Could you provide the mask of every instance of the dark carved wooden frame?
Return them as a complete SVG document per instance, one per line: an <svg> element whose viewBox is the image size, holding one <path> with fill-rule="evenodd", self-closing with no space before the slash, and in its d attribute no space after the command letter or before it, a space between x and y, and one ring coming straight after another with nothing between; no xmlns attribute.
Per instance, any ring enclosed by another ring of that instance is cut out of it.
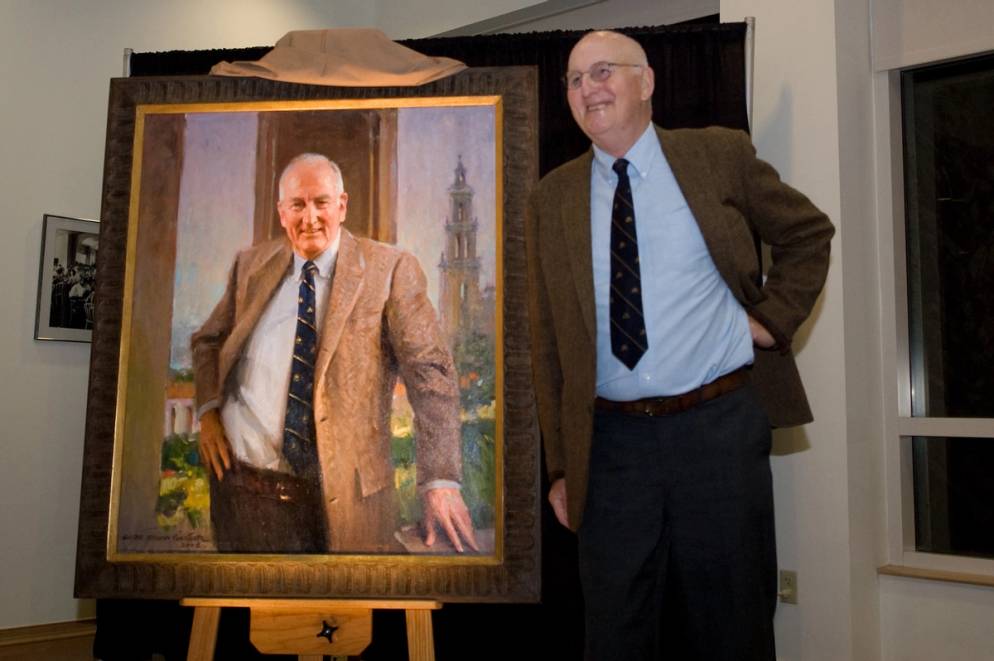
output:
<svg viewBox="0 0 994 661"><path fill-rule="evenodd" d="M540 594L539 445L531 378L527 321L524 227L528 191L537 177L537 71L532 67L474 68L421 87L385 88L345 88L292 84L252 78L191 77L115 79L111 81L103 185L95 328L92 342L77 552L75 596L173 598L197 596L232 597L371 598L432 599L455 602L535 602ZM471 564L457 557L323 556L319 560L280 556L240 558L230 556L159 560L149 555L133 561L109 561L107 556L115 429L136 105L163 104L501 95L503 108L503 343L504 374L503 497L504 515L503 552L496 564Z"/></svg>

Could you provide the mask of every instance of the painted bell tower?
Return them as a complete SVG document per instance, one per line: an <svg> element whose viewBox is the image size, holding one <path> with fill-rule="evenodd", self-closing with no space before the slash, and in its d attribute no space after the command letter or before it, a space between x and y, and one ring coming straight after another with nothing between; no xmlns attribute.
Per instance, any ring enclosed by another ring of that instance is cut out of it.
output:
<svg viewBox="0 0 994 661"><path fill-rule="evenodd" d="M443 329L453 347L459 344L478 328L480 309L480 292L479 288L480 264L476 250L478 222L473 213L473 189L466 183L466 170L459 156L454 173L454 180L448 189L450 201L448 215L445 221L446 243L438 266L440 273L440 313Z"/></svg>

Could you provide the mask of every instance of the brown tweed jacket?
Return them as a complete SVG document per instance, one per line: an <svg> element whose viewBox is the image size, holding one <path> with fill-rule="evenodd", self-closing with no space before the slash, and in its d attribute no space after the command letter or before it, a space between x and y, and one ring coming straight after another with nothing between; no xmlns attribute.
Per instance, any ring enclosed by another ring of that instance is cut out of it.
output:
<svg viewBox="0 0 994 661"><path fill-rule="evenodd" d="M772 166L758 159L746 133L722 128L657 130L662 149L700 229L715 265L728 287L750 315L765 326L778 341L772 351L757 350L752 377L772 426L793 426L811 421L811 414L789 345L797 327L807 318L826 278L833 225L805 196L782 182ZM579 527L586 495L596 376L596 332L590 225L590 175L593 150L544 176L532 195L527 230L533 370L549 478L566 477L570 526ZM760 267L753 240L754 230L771 249L771 260L764 284L758 287Z"/></svg>
<svg viewBox="0 0 994 661"><path fill-rule="evenodd" d="M453 362L427 293L425 276L414 255L385 244L354 236L343 230L315 368L314 409L324 499L333 551L379 551L382 540L391 541L395 526L390 509L395 476L391 459L390 411L397 375L403 378L415 417L418 482L461 479L460 423L457 379ZM226 385L258 320L292 263L292 250L285 238L259 244L237 255L225 293L207 321L191 338L198 405L223 398ZM285 391L272 396L286 398Z"/></svg>

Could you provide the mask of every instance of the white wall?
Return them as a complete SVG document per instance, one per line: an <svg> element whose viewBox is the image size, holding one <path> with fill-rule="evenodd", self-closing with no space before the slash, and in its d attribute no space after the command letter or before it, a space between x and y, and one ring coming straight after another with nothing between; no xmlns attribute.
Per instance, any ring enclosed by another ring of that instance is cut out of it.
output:
<svg viewBox="0 0 994 661"><path fill-rule="evenodd" d="M875 70L882 71L971 54L994 49L994 3L989 0L946 0L939 2L932 0L871 0L874 31L873 48L873 62Z"/></svg>
<svg viewBox="0 0 994 661"><path fill-rule="evenodd" d="M671 24L719 13L719 0L669 0L653 2L642 0L603 0L602 2L515 26L507 31L520 32L555 30L575 30L601 28L635 27Z"/></svg>
<svg viewBox="0 0 994 661"><path fill-rule="evenodd" d="M870 221L875 216L873 137L873 84L868 70L870 19L868 3L837 0L835 17L840 196L840 239L843 287L846 445L848 512L848 613L850 658L864 660L879 659L881 653L877 568L885 561L884 497L882 455L883 380L878 255L874 224Z"/></svg>
<svg viewBox="0 0 994 661"><path fill-rule="evenodd" d="M883 658L889 661L989 661L994 657L994 590L988 587L975 587L931 581L890 577L884 577L881 587L881 605L884 653Z"/></svg>
<svg viewBox="0 0 994 661"><path fill-rule="evenodd" d="M487 2L467 2L463 0L433 0L429 3L392 0L379 0L375 24L382 29L393 39L417 38L430 36L544 3L540 0L487 0Z"/></svg>

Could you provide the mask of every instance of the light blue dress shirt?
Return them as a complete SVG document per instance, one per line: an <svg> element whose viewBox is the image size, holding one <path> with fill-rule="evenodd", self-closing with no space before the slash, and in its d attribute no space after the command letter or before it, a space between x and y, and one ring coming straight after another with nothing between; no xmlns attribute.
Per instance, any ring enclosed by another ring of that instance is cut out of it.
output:
<svg viewBox="0 0 994 661"><path fill-rule="evenodd" d="M597 395L610 400L623 401L686 393L754 361L753 346L746 313L722 279L708 251L700 231L661 148L652 123L624 156L629 162L628 170L634 203L644 310L649 347L633 371L628 369L611 351L609 310L611 209L618 176L611 170L615 158L595 146L591 174L591 232L597 330Z"/></svg>

